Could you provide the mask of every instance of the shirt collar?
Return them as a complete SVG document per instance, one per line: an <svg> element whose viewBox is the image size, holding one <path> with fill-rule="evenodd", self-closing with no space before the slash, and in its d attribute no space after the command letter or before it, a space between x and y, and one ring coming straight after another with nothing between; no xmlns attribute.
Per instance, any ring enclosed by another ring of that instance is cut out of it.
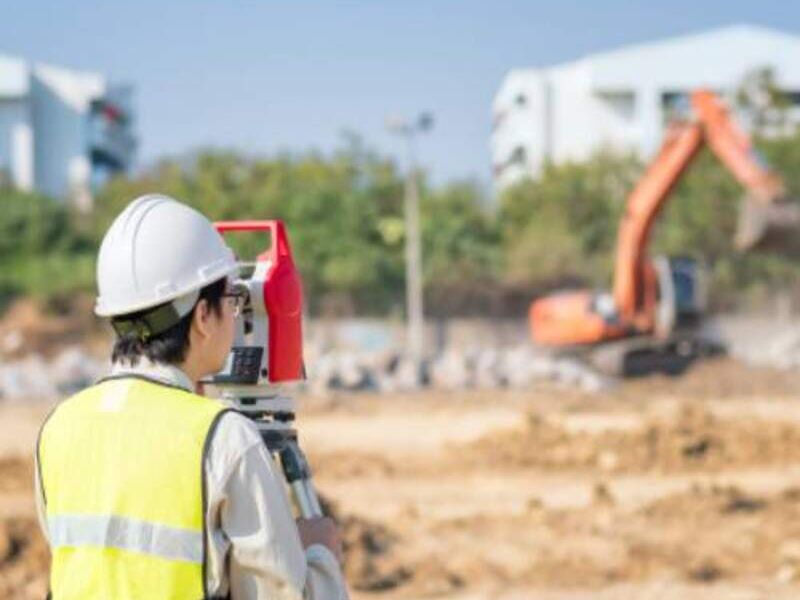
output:
<svg viewBox="0 0 800 600"><path fill-rule="evenodd" d="M195 387L193 383L186 373L179 368L173 365L162 363L155 363L144 357L141 356L135 367L127 363L115 363L112 367L111 376L136 375L156 380L166 384L179 387L191 392L195 392Z"/></svg>

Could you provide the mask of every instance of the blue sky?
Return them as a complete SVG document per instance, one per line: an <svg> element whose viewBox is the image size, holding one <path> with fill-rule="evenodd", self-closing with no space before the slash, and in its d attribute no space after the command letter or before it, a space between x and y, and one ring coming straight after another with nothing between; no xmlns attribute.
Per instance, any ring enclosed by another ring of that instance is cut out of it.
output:
<svg viewBox="0 0 800 600"><path fill-rule="evenodd" d="M672 0L668 2L620 0L564 0L544 2L417 0L342 2L302 1L272 2L148 0L106 2L6 0L0 25L0 52L74 68L98 71L136 85L142 162L208 145L240 149L250 154L335 148L344 130L356 131L370 144L387 153L400 154L401 144L384 130L386 114L413 115L424 108L436 113L436 128L419 144L420 159L437 182L464 177L490 178L488 143L491 99L506 71L515 66L542 66L579 57L587 53L734 23L758 24L800 34L800 8L792 0Z"/></svg>

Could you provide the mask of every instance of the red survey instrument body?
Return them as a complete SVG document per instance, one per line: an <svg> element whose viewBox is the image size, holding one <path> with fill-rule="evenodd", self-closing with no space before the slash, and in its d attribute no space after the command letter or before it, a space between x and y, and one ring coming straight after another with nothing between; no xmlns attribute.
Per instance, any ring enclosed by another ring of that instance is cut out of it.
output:
<svg viewBox="0 0 800 600"><path fill-rule="evenodd" d="M215 226L222 235L232 232L269 232L270 246L256 257L253 274L247 283L243 283L251 297L252 302L261 305L252 307L255 316L266 316L266 328L265 335L267 380L271 383L291 382L303 379L304 374L303 367L302 318L303 296L301 277L296 268L285 225L279 220L218 221Z"/></svg>

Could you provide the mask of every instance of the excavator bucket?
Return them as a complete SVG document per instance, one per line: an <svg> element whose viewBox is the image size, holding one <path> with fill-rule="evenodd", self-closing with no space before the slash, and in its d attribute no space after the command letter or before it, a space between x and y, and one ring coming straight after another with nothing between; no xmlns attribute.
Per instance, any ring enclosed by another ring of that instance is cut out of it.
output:
<svg viewBox="0 0 800 600"><path fill-rule="evenodd" d="M746 197L742 203L739 218L738 229L735 242L738 249L746 251L761 251L774 253L793 258L800 258L800 203L795 200L782 200L769 203L760 202L752 198Z"/></svg>

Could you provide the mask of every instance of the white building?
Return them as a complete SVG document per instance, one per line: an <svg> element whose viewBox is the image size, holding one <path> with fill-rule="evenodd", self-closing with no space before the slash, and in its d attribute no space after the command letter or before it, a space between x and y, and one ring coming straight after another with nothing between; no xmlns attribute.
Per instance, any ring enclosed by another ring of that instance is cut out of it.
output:
<svg viewBox="0 0 800 600"><path fill-rule="evenodd" d="M16 58L0 56L0 184L70 200L84 206L91 201L91 187L110 173L127 170L133 159L135 146L130 86L111 86L101 75L77 72L40 64L31 64Z"/></svg>
<svg viewBox="0 0 800 600"><path fill-rule="evenodd" d="M777 86L788 94L794 105L800 106L800 37L754 26L734 26L589 56L573 62L540 69L514 69L505 78L494 100L491 151L496 185L502 187L525 176L537 177L545 163L584 159L603 147L635 151L647 159L657 150L671 105L693 89L706 87L731 97L748 72L767 67L772 69ZM787 111L791 122L800 122L800 107Z"/></svg>

